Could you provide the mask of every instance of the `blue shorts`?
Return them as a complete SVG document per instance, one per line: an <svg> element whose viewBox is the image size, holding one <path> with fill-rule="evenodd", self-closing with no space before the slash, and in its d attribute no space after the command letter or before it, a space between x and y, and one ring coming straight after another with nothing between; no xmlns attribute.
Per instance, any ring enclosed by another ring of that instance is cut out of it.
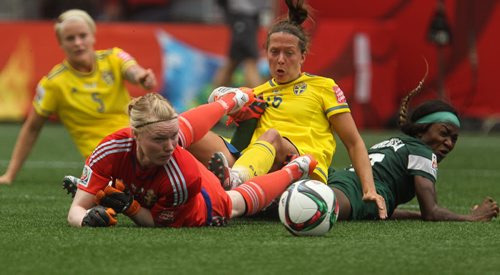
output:
<svg viewBox="0 0 500 275"><path fill-rule="evenodd" d="M225 139L221 137L230 153L237 159L241 156L241 152L238 149Z"/></svg>

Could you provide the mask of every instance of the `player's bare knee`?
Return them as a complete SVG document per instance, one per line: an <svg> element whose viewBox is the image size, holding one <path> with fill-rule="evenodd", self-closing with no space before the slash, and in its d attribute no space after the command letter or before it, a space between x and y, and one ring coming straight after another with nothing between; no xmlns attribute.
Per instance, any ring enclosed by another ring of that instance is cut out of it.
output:
<svg viewBox="0 0 500 275"><path fill-rule="evenodd" d="M275 148L279 146L282 138L280 134L277 130L273 129L270 129L265 132L265 133L261 135L258 139L259 140L265 141L273 145Z"/></svg>

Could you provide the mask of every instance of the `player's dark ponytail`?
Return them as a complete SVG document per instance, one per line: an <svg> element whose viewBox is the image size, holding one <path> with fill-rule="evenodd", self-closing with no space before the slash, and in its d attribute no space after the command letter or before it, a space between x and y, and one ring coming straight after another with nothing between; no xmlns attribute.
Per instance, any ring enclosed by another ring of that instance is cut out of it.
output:
<svg viewBox="0 0 500 275"><path fill-rule="evenodd" d="M304 0L285 0L285 2L288 8L288 17L289 21L295 24L300 26L308 17L309 12L307 8L305 8L304 4Z"/></svg>
<svg viewBox="0 0 500 275"><path fill-rule="evenodd" d="M299 39L299 47L302 54L308 51L310 39L308 35L303 28L302 25L308 17L310 19L310 7L304 4L304 0L284 0L288 8L288 18L281 18L275 23L271 26L267 34L266 43L265 48L268 49L270 37L273 33L283 32L291 34L295 36Z"/></svg>

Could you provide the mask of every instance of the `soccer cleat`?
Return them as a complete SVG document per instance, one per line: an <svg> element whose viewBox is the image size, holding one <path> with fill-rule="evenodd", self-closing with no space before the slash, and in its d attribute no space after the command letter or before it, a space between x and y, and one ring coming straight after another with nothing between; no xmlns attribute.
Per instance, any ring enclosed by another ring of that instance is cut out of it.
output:
<svg viewBox="0 0 500 275"><path fill-rule="evenodd" d="M288 154L287 155L284 162L283 161L282 165L285 166L291 162L289 161L291 161L296 158L300 156L301 155L295 154L290 153Z"/></svg>
<svg viewBox="0 0 500 275"><path fill-rule="evenodd" d="M208 99L208 103L211 103L216 101L223 97L223 96L228 94L231 93L236 93L236 90L240 90L238 88L226 87L220 86L222 87L218 87L213 90Z"/></svg>
<svg viewBox="0 0 500 275"><path fill-rule="evenodd" d="M304 155L296 158L290 161L284 168L288 170L291 174L292 178L296 180L304 179L311 175L313 172L317 164L317 161L310 155Z"/></svg>
<svg viewBox="0 0 500 275"><path fill-rule="evenodd" d="M242 182L237 172L231 170L229 166L226 158L222 152L217 152L212 155L211 159L208 164L208 169L218 178L221 185L225 190L230 190L240 185Z"/></svg>
<svg viewBox="0 0 500 275"><path fill-rule="evenodd" d="M82 181L78 178L70 175L63 177L63 189L67 190L67 194L71 194L72 196L73 199L75 195L77 190L77 186L80 181Z"/></svg>
<svg viewBox="0 0 500 275"><path fill-rule="evenodd" d="M214 102L229 94L234 94L233 101L235 101L235 105L228 113L228 115L234 115L244 107L250 105L255 101L255 97L252 89L244 88L219 87L214 89L210 95L208 99L208 103Z"/></svg>

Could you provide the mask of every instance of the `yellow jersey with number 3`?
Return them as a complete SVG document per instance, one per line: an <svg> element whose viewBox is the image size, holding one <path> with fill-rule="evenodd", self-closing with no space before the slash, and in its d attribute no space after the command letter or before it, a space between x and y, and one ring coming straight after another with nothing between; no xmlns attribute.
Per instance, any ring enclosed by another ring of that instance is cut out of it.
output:
<svg viewBox="0 0 500 275"><path fill-rule="evenodd" d="M259 121L252 137L252 143L266 131L272 128L278 130L281 135L291 141L297 148L300 154L312 154L319 163L314 172L316 178L326 183L327 175L336 147L334 136L328 119L333 115L350 111L343 93L333 79L303 73L297 80L284 84L277 84L273 79L259 86L254 89L255 95L264 99L267 103L267 108Z"/></svg>
<svg viewBox="0 0 500 275"><path fill-rule="evenodd" d="M129 125L127 108L130 98L124 82L124 72L131 66L137 64L134 58L120 48L114 48L106 50L95 51L96 67L91 73L83 73L75 70L66 60L54 67L47 76L43 77L39 83L33 103L35 111L45 118L55 114L68 130L83 157L89 156L93 150L105 136L119 129Z"/></svg>

